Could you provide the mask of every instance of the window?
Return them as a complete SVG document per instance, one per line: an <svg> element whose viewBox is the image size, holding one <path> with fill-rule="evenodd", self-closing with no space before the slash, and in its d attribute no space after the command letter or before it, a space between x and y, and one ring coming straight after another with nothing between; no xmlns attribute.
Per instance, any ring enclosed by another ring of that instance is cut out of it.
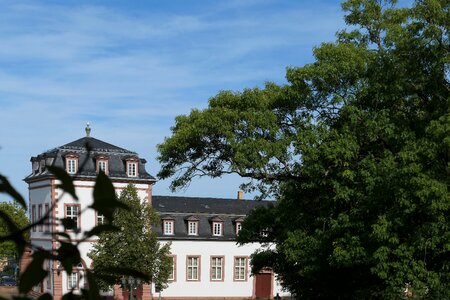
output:
<svg viewBox="0 0 450 300"><path fill-rule="evenodd" d="M67 173L70 174L75 174L77 171L77 159L69 158L71 159L67 159Z"/></svg>
<svg viewBox="0 0 450 300"><path fill-rule="evenodd" d="M137 163L135 162L127 162L127 176L132 177L136 177L137 175Z"/></svg>
<svg viewBox="0 0 450 300"><path fill-rule="evenodd" d="M105 160L98 160L97 165L97 172L101 171L100 170L104 172L105 173L107 173L107 161Z"/></svg>
<svg viewBox="0 0 450 300"><path fill-rule="evenodd" d="M247 280L247 257L235 257L234 260L234 280L237 281L242 281Z"/></svg>
<svg viewBox="0 0 450 300"><path fill-rule="evenodd" d="M174 233L174 221L172 220L164 220L163 223L163 227L164 235L173 235Z"/></svg>
<svg viewBox="0 0 450 300"><path fill-rule="evenodd" d="M47 216L46 222L45 225L45 230L43 231L47 232L50 232L50 225L51 221L50 217L52 217L48 214L49 210L49 204L47 204L49 203L45 204L45 213Z"/></svg>
<svg viewBox="0 0 450 300"><path fill-rule="evenodd" d="M52 268L52 261L50 260L46 261L48 262L47 269L49 271L47 277L46 283L46 287L49 291L51 288L51 284Z"/></svg>
<svg viewBox="0 0 450 300"><path fill-rule="evenodd" d="M68 289L78 289L78 273L71 273L66 276L68 276L67 285Z"/></svg>
<svg viewBox="0 0 450 300"><path fill-rule="evenodd" d="M42 204L39 204L38 207L38 220L41 220L42 216ZM38 226L38 231L41 232L43 231L43 226L44 225L40 224Z"/></svg>
<svg viewBox="0 0 450 300"><path fill-rule="evenodd" d="M219 281L223 280L223 273L224 267L223 265L224 261L224 257L211 257L211 271L210 269L211 276L211 280L214 281Z"/></svg>
<svg viewBox="0 0 450 300"><path fill-rule="evenodd" d="M176 256L169 256L169 257L171 260L172 265L171 272L169 275L168 280L171 281L176 281Z"/></svg>
<svg viewBox="0 0 450 300"><path fill-rule="evenodd" d="M79 206L77 205L66 205L65 208L66 208L65 213L65 218L70 219L72 219L74 223L73 227L67 227L66 229L70 230L74 230L78 229L79 225Z"/></svg>
<svg viewBox="0 0 450 300"><path fill-rule="evenodd" d="M105 223L105 219L104 215L97 212L96 214L97 216L96 224L99 225L103 224Z"/></svg>
<svg viewBox="0 0 450 300"><path fill-rule="evenodd" d="M32 223L34 224L36 221L36 206L34 205L32 205L32 214L31 212L32 216L31 214ZM36 232L36 226L33 226L33 227L32 231L35 232Z"/></svg>
<svg viewBox="0 0 450 300"><path fill-rule="evenodd" d="M199 269L200 263L200 257L196 256L188 256L187 259L187 280L192 281L196 281L200 280L200 272L199 274L200 267Z"/></svg>
<svg viewBox="0 0 450 300"><path fill-rule="evenodd" d="M238 235L240 230L242 229L242 223L240 222L236 222L236 235Z"/></svg>
<svg viewBox="0 0 450 300"><path fill-rule="evenodd" d="M221 236L222 234L222 222L213 222L213 235L216 236Z"/></svg>
<svg viewBox="0 0 450 300"><path fill-rule="evenodd" d="M198 221L188 221L188 235L198 235Z"/></svg>

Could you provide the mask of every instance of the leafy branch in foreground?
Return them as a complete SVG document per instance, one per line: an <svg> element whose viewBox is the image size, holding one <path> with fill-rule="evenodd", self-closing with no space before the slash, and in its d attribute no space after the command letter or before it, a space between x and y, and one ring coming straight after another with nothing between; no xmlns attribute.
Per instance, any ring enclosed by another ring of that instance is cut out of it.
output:
<svg viewBox="0 0 450 300"><path fill-rule="evenodd" d="M106 232L119 230L111 225L98 225L84 233L83 237L75 242L65 231L51 233L59 246L55 250L42 248L32 244L28 237L31 228L53 222L57 228L61 225L64 229L73 227L70 219L66 218L58 220L50 219L50 213L53 209L53 205L47 213L34 223L28 224L17 223L11 215L0 209L0 221L7 225L7 232L2 232L0 242L13 243L17 250L18 256L22 257L27 247L33 251L31 260L25 270L21 270L18 289L20 296L13 296L18 299L27 299L27 295L34 287L45 279L49 274L45 267L45 262L49 260L58 261L67 273L71 273L73 268L81 262L79 247L80 243L95 235L100 235ZM114 222L114 213L117 209L128 210L128 206L118 200L113 186L110 179L101 171L97 176L94 191L94 200L89 208L95 209L99 214L103 214L109 223ZM68 298L101 299L96 277L91 270L86 270L86 277L89 288L81 288L81 295L76 295L71 291L63 297ZM63 169L47 166L60 183L59 187L64 193L68 193L77 201L73 179ZM0 192L10 196L26 210L26 204L23 198L12 186L5 176L0 176ZM149 281L149 277L130 268L121 268L111 267L109 272L124 275L133 274ZM51 295L45 294L39 298L51 299Z"/></svg>

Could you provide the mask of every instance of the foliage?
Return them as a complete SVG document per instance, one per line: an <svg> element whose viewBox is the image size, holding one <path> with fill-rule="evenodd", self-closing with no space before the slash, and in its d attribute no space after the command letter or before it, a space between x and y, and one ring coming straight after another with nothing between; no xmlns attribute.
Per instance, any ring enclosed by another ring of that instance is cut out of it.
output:
<svg viewBox="0 0 450 300"><path fill-rule="evenodd" d="M15 202L0 202L0 210L4 214L6 214L13 223L16 228L22 228L26 227L30 223L26 215L26 211L20 206ZM18 257L18 250L15 243L10 240L8 241L0 242L0 256ZM0 218L0 236L8 235L12 233L11 229L8 225L4 220ZM27 241L29 240L29 232L23 232L22 238Z"/></svg>
<svg viewBox="0 0 450 300"><path fill-rule="evenodd" d="M31 228L48 223L50 217L49 212L53 210L53 206L44 216L35 222L24 226L16 224L12 215L0 209L0 221L8 226L8 232L0 234L0 243L13 241L18 250L17 252L21 258L27 248L33 251L31 260L27 267L21 272L18 289L20 295L12 298L17 299L31 299L27 294L48 276L48 272L45 268L47 260L57 261L67 273L72 272L72 268L78 265L81 261L79 249L79 245L94 236L98 236L105 232L117 230L113 225L98 225L83 233L83 238L74 240L64 230L73 227L73 221L67 218L52 220L58 228L63 227L62 231L52 233L56 240L58 245L56 249L45 249L33 244L28 240L27 235ZM94 191L94 201L87 209L94 209L100 214L104 215L109 224L114 223L114 213L117 209L128 210L128 206L118 200L112 182L104 173L100 172L97 176ZM62 296L66 299L101 299L96 276L89 268L85 273L88 288L80 288L80 294L76 295L71 291ZM59 182L59 187L65 193L69 193L78 202L73 181L73 177L69 176L64 170L47 165L48 169ZM27 208L25 200L9 182L5 176L0 175L0 192L10 196L25 209ZM113 266L109 269L111 274L127 276L131 275L147 282L151 279L144 273L128 268L118 268ZM38 299L52 299L51 295L45 293ZM85 160L79 168L82 169ZM90 149L88 143L85 148ZM58 200L53 205L57 205Z"/></svg>
<svg viewBox="0 0 450 300"><path fill-rule="evenodd" d="M272 267L282 280L284 286L304 299L397 299L411 295L416 298L450 299L450 223L449 219L450 203L448 188L450 184L450 48L449 37L450 3L445 0L419 0L410 8L397 8L394 1L350 0L343 3L343 9L347 12L346 21L352 30L339 32L335 43L325 43L314 49L315 63L287 69L288 84L281 86L269 82L263 89L247 89L242 92L223 91L209 100L209 107L204 110L193 110L190 115L177 117L172 136L159 146L162 179L174 176L172 189L184 186L197 176L219 177L224 174L236 173L251 180L248 189L259 188L263 196L273 193L278 197L277 205L271 208L260 208L247 218L238 239L242 243L258 241L268 245L252 256L253 273L264 267Z"/></svg>
<svg viewBox="0 0 450 300"><path fill-rule="evenodd" d="M151 229L152 224L159 224L159 217L149 204L141 203L135 185L129 184L122 192L118 200L130 208L126 210L123 209L117 210L111 223L119 231L111 231L100 233L98 242L94 244L93 248L88 255L93 261L93 269L95 274L99 279L99 286L105 289L116 284L121 284L122 275L111 273L111 268L121 268L125 267L131 270L134 270L146 275L148 279L143 281L147 283L153 282L158 288L163 289L166 285L171 268L171 262L168 256L170 248L170 244L160 245L155 234Z"/></svg>

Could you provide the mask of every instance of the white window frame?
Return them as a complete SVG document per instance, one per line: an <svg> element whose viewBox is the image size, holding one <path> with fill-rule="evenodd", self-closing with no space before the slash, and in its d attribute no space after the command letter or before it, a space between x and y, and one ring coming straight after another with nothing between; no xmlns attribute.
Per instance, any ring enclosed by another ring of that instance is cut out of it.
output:
<svg viewBox="0 0 450 300"><path fill-rule="evenodd" d="M174 235L174 220L163 220L163 234L166 235Z"/></svg>
<svg viewBox="0 0 450 300"><path fill-rule="evenodd" d="M247 257L234 257L234 273L233 277L234 281L246 281L247 279Z"/></svg>
<svg viewBox="0 0 450 300"><path fill-rule="evenodd" d="M97 169L99 173L100 171L101 169L106 175L107 173L107 161L105 160L98 160L97 163Z"/></svg>
<svg viewBox="0 0 450 300"><path fill-rule="evenodd" d="M176 281L176 256L175 256L169 255L171 256L167 256L172 259L172 264L171 273L169 274L168 281Z"/></svg>
<svg viewBox="0 0 450 300"><path fill-rule="evenodd" d="M96 215L96 225L100 225L105 224L105 216L102 214L97 212Z"/></svg>
<svg viewBox="0 0 450 300"><path fill-rule="evenodd" d="M68 273L67 276L67 289L70 290L75 290L79 289L79 274L78 272L74 272L72 273Z"/></svg>
<svg viewBox="0 0 450 300"><path fill-rule="evenodd" d="M186 266L187 270L186 280L191 281L199 281L200 279L200 257L198 256L188 256L187 258L187 262Z"/></svg>
<svg viewBox="0 0 450 300"><path fill-rule="evenodd" d="M70 174L76 174L77 170L77 168L78 160L74 158L67 158L67 173Z"/></svg>
<svg viewBox="0 0 450 300"><path fill-rule="evenodd" d="M222 281L224 276L223 277L224 265L224 257L222 256L212 256L211 259L211 270L210 268L211 278L210 276L211 281Z"/></svg>
<svg viewBox="0 0 450 300"><path fill-rule="evenodd" d="M130 177L137 177L137 162L129 161L131 162L127 162L127 176Z"/></svg>
<svg viewBox="0 0 450 300"><path fill-rule="evenodd" d="M66 205L65 208L65 218L69 218L73 220L75 220L74 221L76 228L72 228L69 230L75 230L79 229L80 226L79 221L80 221L79 218L80 217L79 213L80 213L79 209L79 205ZM69 208L71 208L70 213L69 215ZM76 212L74 212L74 208L76 208Z"/></svg>
<svg viewBox="0 0 450 300"><path fill-rule="evenodd" d="M212 226L213 236L222 236L223 234L223 222L213 222Z"/></svg>
<svg viewBox="0 0 450 300"><path fill-rule="evenodd" d="M192 235L198 235L198 221L188 221L188 235L194 236Z"/></svg>

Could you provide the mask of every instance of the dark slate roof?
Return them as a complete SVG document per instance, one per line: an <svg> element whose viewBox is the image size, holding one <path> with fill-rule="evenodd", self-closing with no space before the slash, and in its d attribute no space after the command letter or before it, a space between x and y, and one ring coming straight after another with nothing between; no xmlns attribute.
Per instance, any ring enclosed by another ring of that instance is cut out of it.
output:
<svg viewBox="0 0 450 300"><path fill-rule="evenodd" d="M276 203L272 201L240 200L235 199L213 198L186 197L164 196L152 196L152 206L157 211L161 218L161 220L169 218L174 220L174 235L168 236L163 234L161 221L161 226L155 226L154 229L158 236L162 240L215 240L232 241L236 239L235 229L235 220L241 221L250 211L259 206L266 206ZM187 220L193 217L198 218L199 224L199 232L198 236L189 236L187 233ZM212 221L217 217L223 220L223 236L218 237L212 235Z"/></svg>
<svg viewBox="0 0 450 300"><path fill-rule="evenodd" d="M153 196L152 199L153 207L159 212L164 213L168 212L189 214L204 213L214 215L226 214L235 215L241 215L243 216L247 215L249 211L258 206L266 205L272 201L238 200L237 199L217 198L184 197L166 196Z"/></svg>
<svg viewBox="0 0 450 300"><path fill-rule="evenodd" d="M59 149L72 150L86 150L87 146L89 147L91 151L102 152L107 152L124 153L133 154L137 155L137 153L116 146L92 137L84 137L59 147Z"/></svg>
<svg viewBox="0 0 450 300"><path fill-rule="evenodd" d="M97 175L96 168L96 157L100 155L108 158L108 176L112 179L123 179L136 182L156 182L155 178L148 173L145 169L146 159L138 159L138 177L128 177L126 174L126 159L133 157L138 158L138 154L134 152L111 144L95 138L87 136L74 141L47 151L31 158L31 162L34 164L40 163L44 165L49 165L59 167L65 169L65 159L66 155L74 154L78 156L79 168L78 173L74 176L79 177L94 177ZM25 181L28 182L45 177L52 176L46 168L33 168L32 173L25 178Z"/></svg>

